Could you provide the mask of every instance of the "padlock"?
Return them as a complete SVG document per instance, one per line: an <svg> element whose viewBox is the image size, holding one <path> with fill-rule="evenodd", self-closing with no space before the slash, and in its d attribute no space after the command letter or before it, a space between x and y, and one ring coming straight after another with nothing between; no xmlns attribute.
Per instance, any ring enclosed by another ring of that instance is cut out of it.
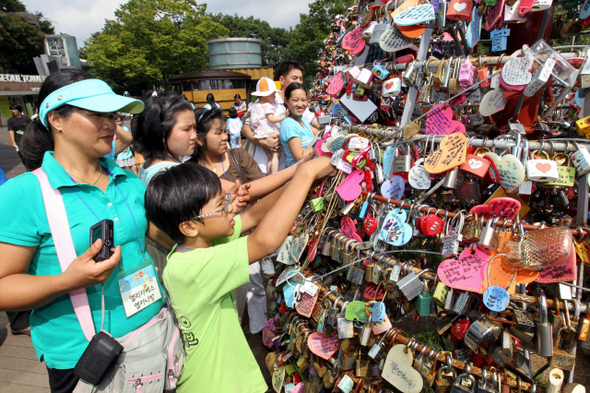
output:
<svg viewBox="0 0 590 393"><path fill-rule="evenodd" d="M371 324L370 320L369 320L362 326L361 331L359 335L359 341L361 346L370 346L371 344L372 333Z"/></svg>
<svg viewBox="0 0 590 393"><path fill-rule="evenodd" d="M575 356L573 353L573 348L574 340L571 340L567 346L562 349L561 346L562 335L571 332L569 327L565 327L561 328L558 332L553 351L553 355L550 360L551 367L555 367L566 371L570 371L573 369L575 362Z"/></svg>
<svg viewBox="0 0 590 393"><path fill-rule="evenodd" d="M419 295L416 301L416 308L419 316L425 317L430 315L431 306L432 300L432 295L428 289L428 285L425 285L425 291Z"/></svg>
<svg viewBox="0 0 590 393"><path fill-rule="evenodd" d="M455 374L452 364L450 368L446 365L442 365L439 370L437 377L435 381L436 393L450 393L455 379Z"/></svg>
<svg viewBox="0 0 590 393"><path fill-rule="evenodd" d="M363 360L361 352L359 347L357 356L356 365L356 376L359 377L364 378L368 376L369 376L369 368L370 362L368 359L364 359Z"/></svg>
<svg viewBox="0 0 590 393"><path fill-rule="evenodd" d="M382 90L382 94L380 94L384 97L396 97L400 94L401 90L401 79L398 77L394 77L383 82Z"/></svg>
<svg viewBox="0 0 590 393"><path fill-rule="evenodd" d="M559 175L556 162L552 160L548 159L541 158L540 152L536 152L531 156L534 157L526 162L527 178L532 181L543 182L551 182L556 181L559 177Z"/></svg>
<svg viewBox="0 0 590 393"><path fill-rule="evenodd" d="M347 276L347 279L353 283L357 285L362 285L364 280L364 271L361 269L351 266L349 269Z"/></svg>
<svg viewBox="0 0 590 393"><path fill-rule="evenodd" d="M407 64L406 70L404 72L402 76L402 81L405 86L410 87L415 85L418 73L418 69L415 64L415 62L410 62L412 63Z"/></svg>
<svg viewBox="0 0 590 393"><path fill-rule="evenodd" d="M363 68L360 73L355 80L358 84L363 86L367 88L374 76L372 72L369 69Z"/></svg>
<svg viewBox="0 0 590 393"><path fill-rule="evenodd" d="M441 253L447 258L454 257L458 255L460 243L462 240L462 232L464 224L465 218L464 214L461 212L456 214L451 221L447 226L446 235L442 237L442 248ZM455 228L450 226L455 225Z"/></svg>
<svg viewBox="0 0 590 393"><path fill-rule="evenodd" d="M573 143L578 149L577 151L571 154L571 160L575 168L577 177L580 177L590 172L590 153L586 147L581 146L576 142Z"/></svg>
<svg viewBox="0 0 590 393"><path fill-rule="evenodd" d="M479 349L481 345L487 345L495 342L500 336L503 330L501 325L488 319L487 317L483 316L472 323L466 333L464 341L467 346L475 353L479 353Z"/></svg>
<svg viewBox="0 0 590 393"><path fill-rule="evenodd" d="M488 220L487 225L483 228L481 232L481 236L476 246L482 251L488 255L490 255L496 251L498 247L500 239L498 234L495 229L499 219L498 217Z"/></svg>
<svg viewBox="0 0 590 393"><path fill-rule="evenodd" d="M584 74L580 76L581 84L581 88L583 89L590 88L590 74Z"/></svg>
<svg viewBox="0 0 590 393"><path fill-rule="evenodd" d="M391 268L386 270L384 280L386 276L387 277L388 277L386 282L385 283L385 288L390 292L394 290L399 280L400 273L401 271L402 265L398 263L397 263Z"/></svg>
<svg viewBox="0 0 590 393"><path fill-rule="evenodd" d="M535 323L530 312L523 310L518 309L513 307L513 316L514 320L517 324L518 329L527 333L535 333Z"/></svg>
<svg viewBox="0 0 590 393"><path fill-rule="evenodd" d="M337 322L338 338L341 340L354 337L354 326L352 321L348 321L343 317L338 317Z"/></svg>
<svg viewBox="0 0 590 393"><path fill-rule="evenodd" d="M317 197L319 198L314 198L310 200L310 206L312 211L314 212L318 212L324 209L324 198L322 197Z"/></svg>
<svg viewBox="0 0 590 393"><path fill-rule="evenodd" d="M581 319L580 324L578 338L579 341L584 342L588 341L588 338L590 330L590 310L587 309L585 317Z"/></svg>
<svg viewBox="0 0 590 393"><path fill-rule="evenodd" d="M459 375L452 387L451 393L475 393L476 383L475 379L470 373L470 366L469 362L466 366L466 372Z"/></svg>
<svg viewBox="0 0 590 393"><path fill-rule="evenodd" d="M442 282L439 281L435 289L434 293L432 297L435 304L440 307L444 309L445 301L449 292L449 288Z"/></svg>
<svg viewBox="0 0 590 393"><path fill-rule="evenodd" d="M424 287L424 283L419 279L420 275L430 271L430 269L425 269L418 274L411 272L400 280L398 281L397 286L407 299L409 301L413 300L416 297L423 292Z"/></svg>
<svg viewBox="0 0 590 393"><path fill-rule="evenodd" d="M321 250L322 255L326 256L331 258L331 254L332 244L329 240L331 232L335 232L335 230L330 231L325 237L322 238L323 242Z"/></svg>
<svg viewBox="0 0 590 393"><path fill-rule="evenodd" d="M475 298L473 294L464 291L460 292L455 301L451 311L459 315L467 315L470 310L471 310L471 306L476 298Z"/></svg>
<svg viewBox="0 0 590 393"><path fill-rule="evenodd" d="M465 20L467 21L471 19L471 17L473 6L473 2L470 0L464 1L466 0L452 0L449 5L449 8L447 12L447 17L449 20L453 20L457 21L461 20Z"/></svg>
<svg viewBox="0 0 590 393"><path fill-rule="evenodd" d="M398 156L398 148L396 147L394 154L394 160L393 164L394 166L393 173L406 173L410 171L412 162L412 158L409 151L409 146L405 152Z"/></svg>
<svg viewBox="0 0 590 393"><path fill-rule="evenodd" d="M584 136L590 133L590 116L583 118L576 121L576 129L578 133L580 136Z"/></svg>
<svg viewBox="0 0 590 393"><path fill-rule="evenodd" d="M423 370L422 375L424 378L425 382L428 386L432 387L435 381L436 375L437 377L436 371L436 367L437 357L439 352L436 348L431 348L426 362L423 366Z"/></svg>
<svg viewBox="0 0 590 393"><path fill-rule="evenodd" d="M510 363L514 356L514 343L512 334L509 331L505 330L502 333L500 344L500 348L501 348L500 352L502 359L505 363Z"/></svg>
<svg viewBox="0 0 590 393"><path fill-rule="evenodd" d="M467 215L462 234L463 236L463 242L469 244L473 243L479 240L481 233L481 227L476 213L473 214L474 220L467 220L473 215Z"/></svg>
<svg viewBox="0 0 590 393"><path fill-rule="evenodd" d="M445 301L443 308L446 310L450 311L452 308L455 302L455 297L456 299L455 293L453 289L449 289Z"/></svg>
<svg viewBox="0 0 590 393"><path fill-rule="evenodd" d="M374 76L381 80L385 80L389 75L389 71L384 67L377 61L376 60L373 64L372 72Z"/></svg>
<svg viewBox="0 0 590 393"><path fill-rule="evenodd" d="M386 333L385 333L378 342L374 343L368 353L368 355L371 359L376 360L378 356L381 352L384 347L384 341L387 335Z"/></svg>
<svg viewBox="0 0 590 393"><path fill-rule="evenodd" d="M490 162L481 156L474 154L467 154L465 162L460 167L461 170L476 176L483 179L486 175L490 166Z"/></svg>
<svg viewBox="0 0 590 393"><path fill-rule="evenodd" d="M477 393L494 393L495 385L493 381L489 376L489 374L487 366L482 367L482 377L478 382L477 389Z"/></svg>
<svg viewBox="0 0 590 393"><path fill-rule="evenodd" d="M346 371L354 369L356 365L357 355L356 351L357 345L350 340L348 340L348 345L343 344L343 346L346 346L346 350L342 349L343 355L341 366L341 369Z"/></svg>
<svg viewBox="0 0 590 393"><path fill-rule="evenodd" d="M447 172L443 183L443 187L450 189L456 189L460 188L464 180L465 176L464 172L460 170L460 167L455 167Z"/></svg>

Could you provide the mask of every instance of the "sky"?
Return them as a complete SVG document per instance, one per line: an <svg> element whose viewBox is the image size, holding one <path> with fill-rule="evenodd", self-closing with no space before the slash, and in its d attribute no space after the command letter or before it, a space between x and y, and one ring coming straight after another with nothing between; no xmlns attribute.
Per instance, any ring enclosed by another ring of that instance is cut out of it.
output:
<svg viewBox="0 0 590 393"><path fill-rule="evenodd" d="M21 0L29 12L41 11L47 19L52 21L56 34L64 33L76 36L78 46L82 47L86 39L90 38L91 34L102 29L105 19L114 19L114 11L122 4L128 0L71 0L67 1L57 0ZM273 27L287 28L295 26L299 21L299 13L308 13L308 4L313 0L213 0L208 3L207 11L212 13L237 14L246 17L251 16L266 21Z"/></svg>

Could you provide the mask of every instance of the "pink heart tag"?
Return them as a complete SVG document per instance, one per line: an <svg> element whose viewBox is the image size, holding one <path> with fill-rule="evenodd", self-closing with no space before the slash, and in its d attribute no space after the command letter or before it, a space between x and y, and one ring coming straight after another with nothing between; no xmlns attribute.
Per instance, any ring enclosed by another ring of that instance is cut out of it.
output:
<svg viewBox="0 0 590 393"><path fill-rule="evenodd" d="M363 51L366 44L366 41L362 39L362 34L365 29L358 27L344 36L342 43L342 48L348 51L353 55L356 55Z"/></svg>
<svg viewBox="0 0 590 393"><path fill-rule="evenodd" d="M484 217L486 219L490 219L498 217L502 219L506 219L510 220L514 219L521 209L521 203L516 199L508 197L500 197L492 199L487 205L479 205L474 207L470 210L470 214L475 213L480 217Z"/></svg>
<svg viewBox="0 0 590 393"><path fill-rule="evenodd" d="M481 293L485 270L489 259L487 255L476 247L471 247L464 250L460 255L459 260L453 259L448 259L442 262L438 267L437 274L441 282L451 288L469 291L477 293Z"/></svg>
<svg viewBox="0 0 590 393"><path fill-rule="evenodd" d="M361 237L357 234L357 232L354 221L350 218L350 217L346 216L342 218L341 223L341 231L343 235L350 239L352 239L358 242L362 242L362 241Z"/></svg>
<svg viewBox="0 0 590 393"><path fill-rule="evenodd" d="M364 172L360 170L355 170L347 176L336 188L336 191L339 195L344 201L353 201L357 199L361 194L362 190L361 183L364 179Z"/></svg>
<svg viewBox="0 0 590 393"><path fill-rule="evenodd" d="M436 108L427 115L426 126L426 135L449 135L455 133L465 133L466 131L465 127L461 122L452 120L453 114L451 107L444 105Z"/></svg>
<svg viewBox="0 0 590 393"><path fill-rule="evenodd" d="M307 344L311 352L316 355L326 360L330 359L338 350L340 347L340 341L335 333L331 336L326 336L319 332L315 332L308 337Z"/></svg>
<svg viewBox="0 0 590 393"><path fill-rule="evenodd" d="M538 278L534 281L541 283L552 283L568 281L577 281L577 275L576 252L572 250L570 258L565 264L548 268L540 272Z"/></svg>
<svg viewBox="0 0 590 393"><path fill-rule="evenodd" d="M330 83L326 90L326 93L330 95L334 96L341 92L344 86L343 75L342 77L342 72L338 72L330 81Z"/></svg>

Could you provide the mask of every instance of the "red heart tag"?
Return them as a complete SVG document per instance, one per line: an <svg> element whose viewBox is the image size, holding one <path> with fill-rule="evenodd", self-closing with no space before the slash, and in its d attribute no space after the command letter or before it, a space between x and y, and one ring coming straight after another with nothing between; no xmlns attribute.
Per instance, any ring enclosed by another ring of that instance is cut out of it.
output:
<svg viewBox="0 0 590 393"><path fill-rule="evenodd" d="M369 236L373 234L377 228L378 224L378 220L376 218L372 217L371 213L364 218L363 223L363 227L367 235L369 235Z"/></svg>
<svg viewBox="0 0 590 393"><path fill-rule="evenodd" d="M444 222L441 218L433 214L429 214L431 215L426 216L425 225L425 230L424 234L427 236L434 236L442 232L444 224Z"/></svg>

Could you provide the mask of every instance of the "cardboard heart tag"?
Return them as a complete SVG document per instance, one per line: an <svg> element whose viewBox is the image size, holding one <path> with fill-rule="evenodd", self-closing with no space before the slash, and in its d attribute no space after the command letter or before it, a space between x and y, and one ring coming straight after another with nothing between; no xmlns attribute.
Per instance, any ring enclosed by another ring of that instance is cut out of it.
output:
<svg viewBox="0 0 590 393"><path fill-rule="evenodd" d="M489 260L487 255L476 247L469 247L462 252L458 260L454 259L449 259L442 261L437 270L437 275L440 281L451 288L478 293L483 293L482 289L485 269Z"/></svg>
<svg viewBox="0 0 590 393"><path fill-rule="evenodd" d="M467 149L467 137L462 133L456 133L443 137L440 142L439 149L428 155L425 161L424 166L427 171L432 174L437 174L445 172L457 166L461 165L465 162Z"/></svg>
<svg viewBox="0 0 590 393"><path fill-rule="evenodd" d="M467 30L466 39L467 43L470 48L474 48L480 40L482 23L482 18L478 12L478 7L473 7L472 13L471 22L468 26Z"/></svg>
<svg viewBox="0 0 590 393"><path fill-rule="evenodd" d="M381 186L381 193L383 197L392 199L397 200L402 200L405 188L405 182L402 176L395 175L390 179L386 180Z"/></svg>
<svg viewBox="0 0 590 393"><path fill-rule="evenodd" d="M427 3L428 4L423 4L412 7L410 7L407 11L401 12L395 16L394 21L395 25L406 26L415 25L421 23L425 23L431 21L435 19L435 15L434 10L432 5Z"/></svg>
<svg viewBox="0 0 590 393"><path fill-rule="evenodd" d="M352 239L358 242L362 242L362 240L357 233L355 223L350 217L346 216L342 218L341 223L341 233L345 236L350 239Z"/></svg>
<svg viewBox="0 0 590 393"><path fill-rule="evenodd" d="M358 27L345 35L342 41L342 48L350 52L351 54L356 55L362 52L366 44L366 41L362 39L362 34L365 29Z"/></svg>
<svg viewBox="0 0 590 393"><path fill-rule="evenodd" d="M492 89L485 94L480 103L479 110L481 115L485 116L489 116L500 111L504 109L506 105L506 99L505 99L501 89Z"/></svg>
<svg viewBox="0 0 590 393"><path fill-rule="evenodd" d="M500 197L489 200L485 205L479 205L474 207L470 210L470 214L476 213L479 217L483 217L487 220L498 217L504 219L513 220L518 214L521 208L521 204L518 200L508 197Z"/></svg>
<svg viewBox="0 0 590 393"><path fill-rule="evenodd" d="M486 18L485 28L488 32L492 30L496 24L500 23L503 16L504 7L505 3L505 0L498 0L497 2L489 12Z"/></svg>
<svg viewBox="0 0 590 393"><path fill-rule="evenodd" d="M387 355L383 368L382 377L392 385L403 393L420 393L423 387L423 380L421 374L416 370L412 366L414 358L413 359L412 351L406 351L406 346L401 344L397 344L390 349Z"/></svg>
<svg viewBox="0 0 590 393"><path fill-rule="evenodd" d="M411 168L408 177L408 181L413 188L423 190L430 189L431 185L430 175L425 169L423 164L425 159L421 158L415 162L415 166Z"/></svg>
<svg viewBox="0 0 590 393"><path fill-rule="evenodd" d="M336 188L336 190L340 197L345 201L353 201L357 199L361 194L362 190L361 183L364 179L364 172L361 170L355 170L345 178Z"/></svg>
<svg viewBox="0 0 590 393"><path fill-rule="evenodd" d="M382 299L385 294L385 288L381 285L372 283L374 282L367 281L365 287L365 289L363 293L363 298L367 300ZM359 313L362 311L358 311Z"/></svg>
<svg viewBox="0 0 590 393"><path fill-rule="evenodd" d="M462 122L452 120L453 114L451 107L444 105L434 109L427 115L426 126L426 134L431 135L449 135L455 133L465 133L466 129Z"/></svg>
<svg viewBox="0 0 590 393"><path fill-rule="evenodd" d="M279 369L275 371L272 375L272 386L276 393L281 393L282 388L285 377L285 371L284 367L280 367Z"/></svg>
<svg viewBox="0 0 590 393"><path fill-rule="evenodd" d="M503 67L501 73L501 80L506 84L513 86L520 86L528 84L531 81L532 77L531 71L534 64L534 60L533 56L527 55L519 57L513 55L506 63Z"/></svg>
<svg viewBox="0 0 590 393"><path fill-rule="evenodd" d="M412 236L413 231L411 226L405 222L407 218L407 214L403 209L394 209L387 214L379 234L379 239L392 245L397 246L402 246L408 243Z"/></svg>
<svg viewBox="0 0 590 393"><path fill-rule="evenodd" d="M344 86L344 84L342 72L338 72L330 81L330 83L326 90L326 93L332 96L334 96L341 92Z"/></svg>
<svg viewBox="0 0 590 393"><path fill-rule="evenodd" d="M318 246L317 248L317 246L319 241L319 237L312 239L309 243L308 254L311 261L315 260L317 253Z"/></svg>
<svg viewBox="0 0 590 393"><path fill-rule="evenodd" d="M272 348L273 344L273 339L275 338L275 334L271 331L265 328L262 332L262 339L263 345L267 348Z"/></svg>
<svg viewBox="0 0 590 393"><path fill-rule="evenodd" d="M577 281L577 275L576 252L572 250L570 258L565 264L548 268L540 272L539 273L539 277L535 280L540 283L552 283L570 281Z"/></svg>
<svg viewBox="0 0 590 393"><path fill-rule="evenodd" d="M361 322L368 322L368 316L366 310L365 303L362 301L351 301L347 306L345 312L345 318L350 321L357 320Z"/></svg>
<svg viewBox="0 0 590 393"><path fill-rule="evenodd" d="M500 183L509 194L517 190L520 185L525 181L525 170L521 162L513 154L507 154L502 156L500 162L495 164L500 176Z"/></svg>
<svg viewBox="0 0 590 393"><path fill-rule="evenodd" d="M277 261L283 263L287 265L291 265L295 264L295 260L293 259L291 251L293 247L293 243L294 237L293 235L288 235L280 246L277 257Z"/></svg>
<svg viewBox="0 0 590 393"><path fill-rule="evenodd" d="M292 260L296 262L300 261L301 256L305 250L309 239L309 234L302 232L298 237L294 237L292 242L291 253Z"/></svg>

